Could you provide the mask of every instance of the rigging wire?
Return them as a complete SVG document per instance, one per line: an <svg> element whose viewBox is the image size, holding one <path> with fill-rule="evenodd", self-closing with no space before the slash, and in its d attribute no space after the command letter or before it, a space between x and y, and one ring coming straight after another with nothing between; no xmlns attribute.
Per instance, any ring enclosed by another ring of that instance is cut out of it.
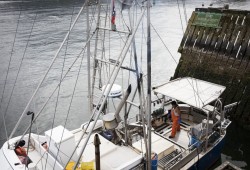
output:
<svg viewBox="0 0 250 170"><path fill-rule="evenodd" d="M181 13L179 4L179 0L177 0L178 8L180 19L181 24L183 33L184 35L184 26L183 25Z"/></svg>
<svg viewBox="0 0 250 170"><path fill-rule="evenodd" d="M120 11L120 13L121 19L123 23L123 27L125 25L128 30L128 32L132 32L131 31L125 21L122 11ZM125 41L124 39L120 32L117 32L119 36L119 39L122 40L123 44ZM108 74L110 73L110 67L108 72L107 69L108 71L108 68L106 67L107 70L104 72L106 72L108 78ZM110 20L111 19L110 16L109 14L108 16L106 11L107 18ZM109 58L110 60L110 56L111 52L110 49L112 48L109 48ZM110 44L111 41L109 41L109 46L111 46L111 42ZM102 48L104 49L104 43ZM110 33L109 35L109 40L110 38ZM132 53L130 51L127 53ZM104 52L106 51L104 50L103 50ZM106 10L109 11L111 10ZM107 65L109 64L104 64ZM101 65L100 67L102 67ZM104 55L105 57L105 54ZM104 71L104 68L103 69Z"/></svg>
<svg viewBox="0 0 250 170"><path fill-rule="evenodd" d="M197 81L195 81L195 85L194 86L194 81L192 78L191 83L189 80L188 82L191 86L193 88L194 98L196 104L198 107L198 101L196 100L200 99L201 99L198 92L199 91ZM195 89L196 86L197 92ZM196 96L195 94L197 94L197 97ZM198 99L197 98L198 97Z"/></svg>
<svg viewBox="0 0 250 170"><path fill-rule="evenodd" d="M86 42L85 46L84 46L79 54L73 62L67 71L64 75L62 79L57 85L55 89L53 90L51 94L45 102L42 107L36 115L33 121L34 122L35 122L45 107L48 102L56 91L60 85L66 77L73 67L76 62L79 58L80 56L83 52L84 50L85 52L86 44L87 44ZM30 124L24 132L21 138L19 139L22 139L29 129L30 128ZM87 42L92 38L94 34L92 36L91 34L91 38L90 36Z"/></svg>
<svg viewBox="0 0 250 170"><path fill-rule="evenodd" d="M121 68L122 62L123 62L128 51L129 47L132 42L133 38L135 37L135 33L139 26L140 21L139 23L138 21L138 23L135 28L135 32L133 32L131 36L128 36L128 38L125 44L124 43L124 48L120 53L118 58L118 62L120 60L119 64L117 61L118 67L116 68L114 67L108 81L112 85L114 84L115 80L115 79L118 75L119 69ZM101 111L103 108L105 103L102 101L106 101L108 96L109 95L104 95L103 96L104 92L102 92L102 96L99 100L97 104L97 105L101 104L100 109L97 113L95 113L97 109L96 106L92 113L92 117L91 115L92 119L94 115L96 116L94 119L93 125L91 128L92 131L96 123L98 118L100 115ZM87 136L82 148L81 147L80 155L82 155L86 147L88 141L89 141L91 133L90 132ZM111 85L110 87L106 87L105 91L108 93L109 93L111 89ZM142 18L144 14L145 10L141 13L141 15L139 21L142 19ZM79 157L75 165L76 168L76 164L77 166L79 162L81 158L82 157ZM90 122L89 120L87 127L88 125L89 127ZM81 140L83 136L82 134L81 138ZM79 141L77 145L78 147L79 143Z"/></svg>
<svg viewBox="0 0 250 170"><path fill-rule="evenodd" d="M171 56L173 60L174 60L177 65L178 63L174 58L174 57L168 48L159 34L156 30L154 26L151 24L152 27L158 36L159 38L162 42L165 47ZM193 88L194 92L197 96L198 98L202 103L203 104L205 103L202 101L200 96L199 95L198 91L195 90L194 85L191 84L194 84L188 81L189 83ZM177 1L178 5L178 7L179 9L179 5L178 0ZM197 104L197 101L195 98L196 102ZM180 14L180 9L179 12ZM186 12L185 15L186 17ZM182 0L184 1L186 0ZM181 15L180 16L181 18ZM182 28L183 30L183 27ZM184 34L184 31L183 32ZM197 88L198 90L198 87Z"/></svg>
<svg viewBox="0 0 250 170"><path fill-rule="evenodd" d="M153 25L151 24L152 27L161 41L169 53L176 64L178 64L178 63L174 58L174 57L168 48L159 34Z"/></svg>
<svg viewBox="0 0 250 170"><path fill-rule="evenodd" d="M129 59L130 67L132 66L132 59L133 53L132 55L133 51L134 50L135 52L135 49L133 49L133 47L132 45L130 51L129 49L130 57L130 61ZM133 27L133 23L131 17L131 11L129 7L128 12L128 13L130 24L131 30ZM126 85L129 85L129 82L131 78L131 75L129 71L128 80L128 84ZM126 24L127 29L129 30L128 26ZM122 16L123 20L124 20L124 19ZM134 22L134 17L133 20ZM125 21L124 22L126 25ZM135 43L134 41L133 43ZM135 42L135 39L134 40Z"/></svg>
<svg viewBox="0 0 250 170"><path fill-rule="evenodd" d="M165 46L172 58L175 62L177 65L178 63L174 58L174 57L171 53L169 49L168 49L166 45L159 34L156 30L154 26L151 24L152 27L162 42L164 46ZM205 103L201 100L201 99L198 92L195 90L194 85L193 86L191 82L188 83L193 87L194 92L203 104ZM195 98L196 102L197 104L197 101Z"/></svg>
<svg viewBox="0 0 250 170"><path fill-rule="evenodd" d="M97 6L93 9L95 10L90 11L92 12L91 20L88 22L91 22L90 27L92 27L92 25L94 22L95 20L96 25L97 25L101 24L98 22L100 21L95 19L95 14L97 10L99 11L99 10L101 11L102 6L98 7ZM93 66L93 77L95 77L96 77L96 76L97 72L96 74L98 67L99 69L99 62L98 64L97 59L95 63ZM92 94L91 94L93 97L94 89L95 82L94 78L92 78ZM99 29L97 29L96 33L96 41L98 41L97 39L98 39ZM95 52L92 57L93 57L94 61L95 60L96 52ZM101 88L100 86L101 86L100 84L102 84L101 81L102 80L99 80L99 88ZM100 14L98 11L98 17ZM101 74L100 71L97 73ZM95 47L96 49L96 45L95 43ZM92 101L93 103L93 98Z"/></svg>
<svg viewBox="0 0 250 170"><path fill-rule="evenodd" d="M18 17L16 29L15 31L14 40L12 44L10 59L8 65L7 69L7 73L5 77L5 80L3 90L1 97L0 108L1 115L3 120L3 124L5 131L6 139L8 142L9 137L8 139L8 135L5 119L5 115L2 111L1 113L1 109L3 102L4 95L7 82L7 81L9 74L10 66L12 59L14 51L15 41L16 43L16 38L18 30L20 20L21 14L21 8L19 14L19 16Z"/></svg>
<svg viewBox="0 0 250 170"><path fill-rule="evenodd" d="M105 47L106 42L104 41L106 36L108 36L110 37L109 31L107 35L106 30L97 29L96 36L95 48L94 57L93 57L95 61L94 62L94 68L92 82L92 95L94 95L95 85L96 84L98 84L99 85L95 88L102 89L104 83L105 85L107 84L105 79L108 77L109 72L108 64L106 63L99 62L96 58L97 54L99 50L97 49L98 45L98 41L100 41L100 50L101 50L100 54L100 58L106 60L106 50ZM104 22L104 28L106 28L107 24L107 15L109 14L106 12L110 10L108 4L105 9L105 6L100 4L100 6L95 8L95 10L93 10L93 19L96 19L94 18L95 14L97 8L98 10L98 14L99 18L97 20L97 25L99 28L100 20L101 15L100 17L101 9L102 11L106 11L104 14L105 21ZM103 34L103 37L105 38L100 38L100 40L98 35L99 35ZM110 41L106 43L110 46ZM110 47L109 50L107 53L111 54L110 53ZM97 75L99 76L97 81ZM105 66L105 67L103 66L104 64ZM107 1L106 3L108 3ZM110 58L109 56L108 58ZM105 69L106 67L106 71ZM102 78L103 76L103 80Z"/></svg>
<svg viewBox="0 0 250 170"><path fill-rule="evenodd" d="M57 89L59 87L60 87L61 82L62 82L73 66L78 59L79 57L83 52L83 50L84 52L86 48L86 44L85 46L75 60L68 70L63 77L63 79L62 77L58 85L51 95L45 103L42 108L38 113L34 120L35 121L44 108L47 103L53 95ZM89 40L93 37L94 33L91 37L90 36L87 42L89 42ZM25 133L26 133L25 131L22 137L22 139ZM27 131L29 129L25 130Z"/></svg>
<svg viewBox="0 0 250 170"><path fill-rule="evenodd" d="M196 102L197 105L197 102L198 99L202 102L203 106L205 101L204 102L202 101L200 95L199 97L198 89L197 87L197 92L191 82L188 83L192 86L194 93L195 94L196 94L198 98L197 100L195 98ZM197 67L196 68L191 71L191 69L188 74L189 75L191 76L189 77L194 77L195 74L198 68L199 67ZM200 49L199 57L200 56L202 51L204 54L205 55L207 55L208 51L207 49L204 53L204 48ZM214 48L212 52L210 55L211 56L214 54L215 50ZM196 65L197 66L198 66L199 62L197 62ZM195 43L193 46L194 49L195 45ZM206 41L205 44L206 46ZM205 74L204 72L203 74ZM207 37L208 39L208 36Z"/></svg>
<svg viewBox="0 0 250 170"><path fill-rule="evenodd" d="M74 27L76 23L86 4L86 0L85 2L78 13L72 25L72 26L64 38L64 39L59 48L54 56L53 60L52 61L45 74L40 81L35 91L31 97L29 101L24 110L15 126L10 135L9 138L11 138L15 132L21 121L24 115L28 109L33 99L37 93L42 84L47 76L50 70L54 63L54 62L58 56L59 53L62 48L63 45L67 39L68 36L70 31L71 31Z"/></svg>
<svg viewBox="0 0 250 170"><path fill-rule="evenodd" d="M105 80L105 85L106 83L106 78L107 80L111 71L110 65L106 64L105 63L106 67L106 77L104 78ZM108 45L109 49L108 47L109 53L108 57L110 60L111 56L110 58L111 54L111 47L110 49L111 45L111 40L110 42L111 37L111 33L109 30L109 36L108 43L109 41ZM109 14L108 11L111 11L110 7L108 6L110 5L107 6L108 10L106 11L105 26L106 24L107 19L106 19L107 17L109 21L111 19L109 15L107 14ZM110 27L111 27L110 22L108 22ZM104 53L104 56L101 57L106 58ZM103 47L104 49L104 45L103 43ZM105 68L102 69L105 70ZM109 102L108 99L107 102ZM102 68L102 63L101 66Z"/></svg>
<svg viewBox="0 0 250 170"><path fill-rule="evenodd" d="M69 115L73 101L76 89L76 85L77 86L80 73L82 66L82 61L83 63L84 54L81 59L80 66L78 70L77 76L74 86L72 95L70 101L66 117L64 124L64 126L62 127L66 127L67 122L69 117ZM60 151L60 147L62 142L62 139L64 134L65 128L64 128L63 129L59 144L58 152L57 153L56 158L58 157L59 151L62 153L62 151ZM66 156L69 158L70 158L67 154ZM54 168L55 166L56 161L54 164ZM85 53L85 49L84 52L82 53Z"/></svg>
<svg viewBox="0 0 250 170"><path fill-rule="evenodd" d="M146 43L145 33L144 28L144 23L142 20L141 29L141 33L142 32L140 40L141 39L140 41L143 42L144 39ZM143 52L142 43L141 45L141 50L140 55L141 53L140 59L140 63L142 63L143 56ZM142 71L142 65L141 67L141 73Z"/></svg>
<svg viewBox="0 0 250 170"><path fill-rule="evenodd" d="M36 165L37 167L38 163L40 163L41 160L41 162L42 170L44 169L43 158L42 160L43 156L47 153L45 151L42 155L42 150L40 146L38 151L41 156L39 160L40 161L37 161ZM39 133L40 135L37 124L35 123L34 123L36 126L36 133L39 135L37 135L39 143L40 141L40 137Z"/></svg>
<svg viewBox="0 0 250 170"><path fill-rule="evenodd" d="M129 27L125 21L122 11L121 10L121 14L120 12L122 21L124 23L123 27L125 25L129 32L131 31ZM129 10L130 10L130 9L129 8Z"/></svg>
<svg viewBox="0 0 250 170"><path fill-rule="evenodd" d="M57 110L59 99L61 87L61 83L58 88L57 98L56 99L55 110L53 115L52 126L52 130L54 128L55 118ZM67 38L65 49L65 53L63 59L63 63L61 71L61 75L60 80L62 80L63 76L63 72L65 65L66 58L67 54L67 49L69 40L70 34L69 35ZM73 5L73 8L70 21L69 29L68 32L70 29L72 24L74 11L75 7ZM51 137L48 144L49 144L49 148L50 147L51 141ZM56 162L55 160L53 167L54 168L55 168ZM47 158L46 161L45 168L46 170L47 162ZM50 136L52 136L52 131L51 129L51 132ZM58 151L56 158L57 158L59 152Z"/></svg>
<svg viewBox="0 0 250 170"><path fill-rule="evenodd" d="M200 96L199 96L197 83L196 81L197 92L195 89L193 84L192 86L193 83L189 82L189 83L192 87L194 91L195 100L197 105L199 104L196 102L201 101L204 106L204 102L202 101ZM184 10L184 14L186 23L187 23L187 15L186 11L185 0L182 0ZM193 75L195 74L196 68L195 71L194 70ZM196 98L196 94L198 98L197 100ZM211 55L212 55L214 51L213 51ZM177 0L177 4L178 2L178 0ZM178 6L179 8L179 3ZM193 82L193 80L191 81ZM206 52L207 54L207 51ZM198 66L198 63L197 64Z"/></svg>
<svg viewBox="0 0 250 170"><path fill-rule="evenodd" d="M4 112L4 118L5 118L10 104L13 94L17 81L18 78L20 73L21 69L26 53L30 40L31 37L33 32L34 27L37 17L37 12L33 21L31 29L29 35L28 40L27 40L23 55L21 59L21 61L18 68L17 74L14 81L14 84L11 91L10 96L8 101L7 106ZM7 140L9 140L8 137Z"/></svg>
<svg viewBox="0 0 250 170"><path fill-rule="evenodd" d="M103 81L105 85L108 83L106 83L110 73L111 68L109 67L111 66L106 63L100 63L99 68L100 72L99 76L100 82L99 86L103 87ZM104 30L103 32L104 36L102 40L101 48L102 48L101 58L107 60L106 54L105 43L106 31ZM112 11L111 10L109 5L107 5L105 15L105 19L104 24L105 22L105 26L106 28L107 24L107 20L111 20L110 16L108 12L108 11ZM112 59L111 58L110 56L111 52L111 47L110 49L111 45L110 37L111 35L109 30L108 35L109 39L108 40L108 48L109 46L108 51L109 49L108 54L108 60ZM103 79L101 78L102 76L100 75L104 73L106 73L104 78ZM108 22L110 24L112 23L110 22ZM104 64L105 66L105 67L103 66ZM109 25L110 26L111 28L111 25ZM108 99L107 101L109 102ZM100 21L100 18L99 19Z"/></svg>
<svg viewBox="0 0 250 170"><path fill-rule="evenodd" d="M185 0L182 0L183 7L185 20L187 26L188 21L187 23L187 16L186 7Z"/></svg>
<svg viewBox="0 0 250 170"><path fill-rule="evenodd" d="M83 59L86 48L85 48L83 53L83 57L81 59L80 66L78 71L77 76L74 87L70 102L70 103L67 113L65 122L63 127L67 127L66 126L68 119L70 111L73 101L76 89L76 88L80 74L81 69L82 67ZM58 151L56 157L57 159L59 152L60 151L62 153L64 153L59 150L61 149L60 148L64 132L65 129L63 129L63 130L60 141ZM92 25L94 20L93 17L92 17L90 29L91 29ZM70 158L69 156L65 154L65 157L66 155L69 159ZM55 163L56 163L55 161L54 165L55 167ZM94 16L93 14L92 16ZM73 17L73 14L72 15Z"/></svg>

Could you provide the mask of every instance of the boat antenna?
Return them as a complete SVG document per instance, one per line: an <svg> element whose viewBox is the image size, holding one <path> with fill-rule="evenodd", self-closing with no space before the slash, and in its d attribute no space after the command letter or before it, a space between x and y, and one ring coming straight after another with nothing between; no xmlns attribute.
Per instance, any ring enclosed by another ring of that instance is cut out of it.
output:
<svg viewBox="0 0 250 170"><path fill-rule="evenodd" d="M148 109L148 123L147 121L148 128L147 133L148 131L148 144L147 165L147 169L150 170L151 170L151 40L150 23L150 7L151 5L150 0L147 0L147 73L148 77L147 82L147 95L148 103L147 101Z"/></svg>

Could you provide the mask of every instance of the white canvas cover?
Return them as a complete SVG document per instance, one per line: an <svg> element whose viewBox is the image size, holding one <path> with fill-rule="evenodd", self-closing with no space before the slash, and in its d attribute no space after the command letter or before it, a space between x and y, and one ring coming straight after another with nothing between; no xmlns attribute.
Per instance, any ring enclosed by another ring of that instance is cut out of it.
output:
<svg viewBox="0 0 250 170"><path fill-rule="evenodd" d="M186 78L182 78L176 79L165 84L161 85L152 90L156 93L162 94L166 96L188 104L197 108L201 109L206 105L210 103L219 97L225 89L225 87L220 85L189 77L184 77Z"/></svg>

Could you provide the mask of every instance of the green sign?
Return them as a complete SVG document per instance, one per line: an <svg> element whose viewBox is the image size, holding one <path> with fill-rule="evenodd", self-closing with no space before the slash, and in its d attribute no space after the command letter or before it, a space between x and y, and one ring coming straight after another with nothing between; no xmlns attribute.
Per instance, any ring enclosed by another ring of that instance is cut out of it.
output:
<svg viewBox="0 0 250 170"><path fill-rule="evenodd" d="M195 13L197 14L194 20L193 25L208 27L216 28L220 28L219 25L219 24L222 14L216 13L212 13L200 12Z"/></svg>

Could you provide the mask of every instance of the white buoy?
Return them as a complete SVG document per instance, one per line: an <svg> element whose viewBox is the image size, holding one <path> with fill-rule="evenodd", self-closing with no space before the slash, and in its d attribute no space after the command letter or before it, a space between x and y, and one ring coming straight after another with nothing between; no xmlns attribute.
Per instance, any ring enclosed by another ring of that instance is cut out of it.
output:
<svg viewBox="0 0 250 170"><path fill-rule="evenodd" d="M120 85L114 84L113 85L111 89L109 95L108 93L108 97L118 97L122 95L122 89ZM105 84L102 88L102 92L103 91L105 90L104 95L107 95L107 91L110 85L110 84L107 85L107 89Z"/></svg>

